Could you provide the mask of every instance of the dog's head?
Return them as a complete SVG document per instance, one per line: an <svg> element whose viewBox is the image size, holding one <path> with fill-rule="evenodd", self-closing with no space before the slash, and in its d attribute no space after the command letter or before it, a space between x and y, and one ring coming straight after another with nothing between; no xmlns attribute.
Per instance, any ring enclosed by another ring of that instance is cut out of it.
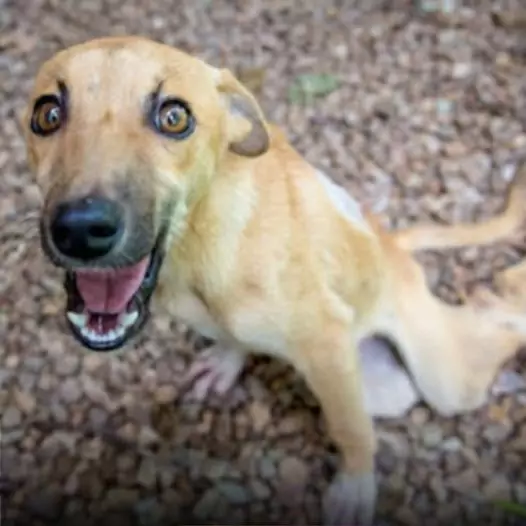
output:
<svg viewBox="0 0 526 526"><path fill-rule="evenodd" d="M138 332L148 317L148 307L168 243L173 242L183 229L188 212L208 190L226 156L256 157L264 153L269 146L269 137L261 110L252 95L226 70L216 68L173 48L139 37L100 39L66 49L45 63L38 73L25 120L29 164L45 197L41 218L41 238L44 250L53 262L66 270L65 286L68 298L66 312L73 335L87 348L102 351L119 348Z"/></svg>

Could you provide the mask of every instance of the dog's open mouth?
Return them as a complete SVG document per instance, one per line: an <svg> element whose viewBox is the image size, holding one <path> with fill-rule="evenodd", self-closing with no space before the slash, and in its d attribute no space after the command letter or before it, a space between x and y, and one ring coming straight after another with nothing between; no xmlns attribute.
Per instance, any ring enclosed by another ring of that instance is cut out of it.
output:
<svg viewBox="0 0 526 526"><path fill-rule="evenodd" d="M158 251L154 251L136 263L127 267L115 269L83 269L66 272L65 288L68 296L66 315L71 330L80 343L91 350L100 351L109 351L117 349L122 346L142 328L149 315L149 300L156 286L158 273L162 259Z"/></svg>

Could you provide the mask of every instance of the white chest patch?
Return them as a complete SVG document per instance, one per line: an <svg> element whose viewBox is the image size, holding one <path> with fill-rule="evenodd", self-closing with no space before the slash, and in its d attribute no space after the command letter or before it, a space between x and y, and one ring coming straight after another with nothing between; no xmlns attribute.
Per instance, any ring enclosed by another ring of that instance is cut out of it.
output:
<svg viewBox="0 0 526 526"><path fill-rule="evenodd" d="M370 230L369 226L363 214L359 203L341 186L336 183L323 172L317 169L316 172L331 201L338 210L354 225L369 232Z"/></svg>

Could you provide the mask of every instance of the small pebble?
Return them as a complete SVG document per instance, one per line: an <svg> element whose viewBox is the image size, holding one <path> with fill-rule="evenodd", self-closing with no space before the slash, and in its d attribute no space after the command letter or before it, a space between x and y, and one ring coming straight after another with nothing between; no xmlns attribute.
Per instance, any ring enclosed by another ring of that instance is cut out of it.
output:
<svg viewBox="0 0 526 526"><path fill-rule="evenodd" d="M215 488L209 488L202 496L192 510L194 517L199 520L206 520L213 516L217 511L224 499L221 493Z"/></svg>
<svg viewBox="0 0 526 526"><path fill-rule="evenodd" d="M309 473L308 467L302 459L295 457L287 457L281 461L279 468L279 492L280 496L286 502L294 506L300 502L303 498L306 485L308 481Z"/></svg>
<svg viewBox="0 0 526 526"><path fill-rule="evenodd" d="M477 472L475 468L470 467L460 473L449 478L446 482L448 486L457 492L462 493L470 493L478 488L479 478Z"/></svg>
<svg viewBox="0 0 526 526"><path fill-rule="evenodd" d="M270 411L270 407L266 404L262 402L256 400L250 405L249 410L253 428L254 432L259 433L263 431L269 423L271 418Z"/></svg>
<svg viewBox="0 0 526 526"><path fill-rule="evenodd" d="M472 72L472 65L469 63L455 63L453 66L452 74L453 78L458 79L463 79L469 76Z"/></svg>
<svg viewBox="0 0 526 526"><path fill-rule="evenodd" d="M154 396L156 403L161 404L169 404L174 402L177 395L177 391L174 385L165 385L158 388L155 392Z"/></svg>
<svg viewBox="0 0 526 526"><path fill-rule="evenodd" d="M55 370L58 375L64 377L72 376L78 372L80 365L80 357L73 353L61 356L56 359Z"/></svg>
<svg viewBox="0 0 526 526"><path fill-rule="evenodd" d="M142 499L135 504L133 510L138 519L140 526L155 526L161 524L163 519L164 511L160 502L155 497L151 497L144 499Z"/></svg>
<svg viewBox="0 0 526 526"><path fill-rule="evenodd" d="M15 407L8 407L2 416L1 422L3 429L10 429L16 427L20 424L22 420L22 416L20 410Z"/></svg>
<svg viewBox="0 0 526 526"><path fill-rule="evenodd" d="M270 458L263 456L260 461L259 471L261 475L264 479L271 480L275 478L277 474L277 470L275 462Z"/></svg>
<svg viewBox="0 0 526 526"><path fill-rule="evenodd" d="M91 407L88 414L88 418L91 428L96 431L101 431L108 419L108 413L105 411L97 407Z"/></svg>
<svg viewBox="0 0 526 526"><path fill-rule="evenodd" d="M264 500L270 498L272 494L271 490L268 485L267 485L260 480L256 479L251 482L251 490L253 494L257 499Z"/></svg>
<svg viewBox="0 0 526 526"><path fill-rule="evenodd" d="M454 452L459 451L463 448L463 444L459 437L451 437L444 440L441 445L441 449L448 452Z"/></svg>
<svg viewBox="0 0 526 526"><path fill-rule="evenodd" d="M493 501L497 500L504 501L509 501L511 497L511 491L512 487L509 480L507 476L496 473L492 475L490 479L482 488L482 495L489 500Z"/></svg>
<svg viewBox="0 0 526 526"><path fill-rule="evenodd" d="M138 484L147 489L153 489L156 484L157 480L157 470L156 465L153 459L148 457L142 460L137 473L136 478Z"/></svg>
<svg viewBox="0 0 526 526"><path fill-rule="evenodd" d="M62 400L67 404L73 404L79 401L82 395L82 391L78 380L71 378L66 378L60 386L60 392Z"/></svg>
<svg viewBox="0 0 526 526"><path fill-rule="evenodd" d="M421 433L422 441L423 445L427 448L434 448L438 446L443 439L443 433L441 428L438 424L431 423L424 426Z"/></svg>
<svg viewBox="0 0 526 526"><path fill-rule="evenodd" d="M500 443L508 437L512 431L512 427L508 425L502 424L493 424L486 427L483 432L483 436L489 443L494 444Z"/></svg>
<svg viewBox="0 0 526 526"><path fill-rule="evenodd" d="M139 493L137 490L125 488L109 488L105 496L104 502L106 506L110 509L130 509L139 499Z"/></svg>
<svg viewBox="0 0 526 526"><path fill-rule="evenodd" d="M230 503L234 505L245 504L250 500L251 495L249 490L243 485L232 482L226 481L221 481L217 483L217 489L226 499Z"/></svg>
<svg viewBox="0 0 526 526"><path fill-rule="evenodd" d="M16 390L14 395L14 399L17 406L25 415L32 413L36 407L36 400L34 396L29 392L20 390Z"/></svg>

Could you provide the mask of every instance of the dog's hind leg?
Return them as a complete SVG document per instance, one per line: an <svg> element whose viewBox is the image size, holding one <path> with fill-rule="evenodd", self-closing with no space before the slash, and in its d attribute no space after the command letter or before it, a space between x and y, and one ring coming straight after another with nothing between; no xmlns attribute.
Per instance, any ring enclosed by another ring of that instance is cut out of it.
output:
<svg viewBox="0 0 526 526"><path fill-rule="evenodd" d="M443 415L450 415L478 408L486 402L491 386L496 379L503 364L512 357L522 345L526 344L526 313L522 305L495 294L487 288L479 287L462 306L449 305L434 296L427 287L424 272L409 254L392 244L385 237L391 263L389 306L382 317L379 332L394 342L424 400ZM512 276L522 276L525 268L522 264L514 270L516 275L504 273L502 279L510 285L516 283Z"/></svg>
<svg viewBox="0 0 526 526"><path fill-rule="evenodd" d="M367 411L372 417L389 418L397 418L401 417L416 404L422 400L422 396L408 370L399 359L395 347L386 340L379 338L367 338L360 343L360 354L364 391L365 403ZM518 323L520 333L520 327L524 322L522 313L515 310L507 303L487 290L480 289L470 301L479 301L478 308L486 310L493 308L500 312L499 318L504 325L511 323ZM489 390L493 396L512 393L522 390L526 390L526 377L510 369L498 372ZM515 294L512 299L520 300L519 306L526 312L526 296L522 295L518 298ZM509 350L513 354L515 348L513 344ZM526 262L521 269L526 273ZM504 362L508 355L504 352Z"/></svg>
<svg viewBox="0 0 526 526"><path fill-rule="evenodd" d="M477 223L446 226L436 225L421 225L394 232L386 233L377 225L376 230L383 243L390 266L390 288L387 292L387 305L376 332L394 342L423 398L443 414L451 414L475 408L484 403L492 383L494 392L512 391L522 386L522 379L512 374L498 373L500 368L526 341L526 261L497 274L495 278L498 295L480 286L461 306L448 305L434 296L427 287L424 272L411 253L420 250L491 244L497 240L511 239L520 234L526 214L526 162L522 161L509 188L506 204L502 212L487 220ZM366 349L362 349L365 388L373 414L388 409L382 392L366 381L374 378L376 373L371 366L371 359L364 360ZM402 386L400 402L395 408L401 411L411 402L412 397L406 379L396 384ZM400 377L401 369L394 366L391 359L389 367ZM385 363L385 350L379 356Z"/></svg>

